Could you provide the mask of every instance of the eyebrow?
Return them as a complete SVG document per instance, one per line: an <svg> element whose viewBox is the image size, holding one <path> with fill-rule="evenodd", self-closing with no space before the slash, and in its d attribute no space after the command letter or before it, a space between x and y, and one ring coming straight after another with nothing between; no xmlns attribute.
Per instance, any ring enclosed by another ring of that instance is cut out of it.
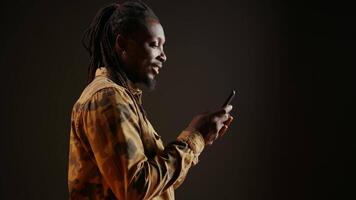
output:
<svg viewBox="0 0 356 200"><path fill-rule="evenodd" d="M166 42L166 40L160 37L158 37L159 42L163 44L167 43Z"/></svg>

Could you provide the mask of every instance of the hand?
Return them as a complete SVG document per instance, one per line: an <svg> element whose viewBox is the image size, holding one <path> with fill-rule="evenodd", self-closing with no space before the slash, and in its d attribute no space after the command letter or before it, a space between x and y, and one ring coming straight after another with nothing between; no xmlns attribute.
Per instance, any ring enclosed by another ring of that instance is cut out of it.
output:
<svg viewBox="0 0 356 200"><path fill-rule="evenodd" d="M199 131L202 135L204 139L206 145L210 145L217 139L225 134L227 130L233 119L233 117L229 114L232 109L232 105L229 105L216 111L211 113L206 113L195 116L186 129L187 130L195 130Z"/></svg>

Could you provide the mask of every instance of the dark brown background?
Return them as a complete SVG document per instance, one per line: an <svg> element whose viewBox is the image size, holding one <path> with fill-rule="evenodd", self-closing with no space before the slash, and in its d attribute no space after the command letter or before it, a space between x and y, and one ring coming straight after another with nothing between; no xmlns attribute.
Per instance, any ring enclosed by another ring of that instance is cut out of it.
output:
<svg viewBox="0 0 356 200"><path fill-rule="evenodd" d="M191 169L185 182L176 192L177 199L235 199L248 200L352 199L356 196L354 176L355 139L352 127L355 120L352 105L355 101L354 79L355 55L355 13L351 4L341 1L336 4L331 4L306 1L290 1L223 0L219 1L146 1L160 18L166 32L168 60L160 76L156 91L145 94L144 103L153 124L166 143L174 139L196 113L218 108L233 88L237 90L233 113L237 118L226 136L204 151L197 166ZM85 86L88 57L80 43L81 35L99 7L111 1L49 1L41 0L23 1L2 2L0 7L1 33L0 57L1 75L1 158L1 199L67 199L67 173L68 141L71 108Z"/></svg>

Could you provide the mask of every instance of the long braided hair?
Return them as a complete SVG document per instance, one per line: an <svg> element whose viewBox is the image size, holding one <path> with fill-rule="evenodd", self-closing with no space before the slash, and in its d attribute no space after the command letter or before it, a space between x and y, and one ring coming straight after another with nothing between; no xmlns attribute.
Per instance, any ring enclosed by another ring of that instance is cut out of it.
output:
<svg viewBox="0 0 356 200"><path fill-rule="evenodd" d="M100 9L95 16L90 25L83 35L82 42L83 45L89 53L90 61L88 69L88 84L94 79L96 69L103 66L107 68L111 77L120 85L128 89L127 81L127 77L120 63L120 59L115 50L115 44L117 35L120 34L125 37L130 37L143 21L148 18L153 18L158 20L158 18L150 8L145 3L140 0L128 0L120 2L115 2Z"/></svg>

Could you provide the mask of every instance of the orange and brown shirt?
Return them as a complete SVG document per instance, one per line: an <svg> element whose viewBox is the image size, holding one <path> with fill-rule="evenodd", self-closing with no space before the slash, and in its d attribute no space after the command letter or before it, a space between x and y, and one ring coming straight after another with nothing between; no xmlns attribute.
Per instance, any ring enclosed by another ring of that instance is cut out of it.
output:
<svg viewBox="0 0 356 200"><path fill-rule="evenodd" d="M204 140L200 132L183 131L176 140L164 146L161 139L145 116L141 103L141 90L131 87L127 89L120 86L110 79L105 67L97 69L95 78L84 90L73 107L71 118L70 145L69 150L68 183L70 199L115 199L124 200L139 199L170 200L174 199L174 191L184 180L190 167L195 165L198 161L198 157L204 147Z"/></svg>

